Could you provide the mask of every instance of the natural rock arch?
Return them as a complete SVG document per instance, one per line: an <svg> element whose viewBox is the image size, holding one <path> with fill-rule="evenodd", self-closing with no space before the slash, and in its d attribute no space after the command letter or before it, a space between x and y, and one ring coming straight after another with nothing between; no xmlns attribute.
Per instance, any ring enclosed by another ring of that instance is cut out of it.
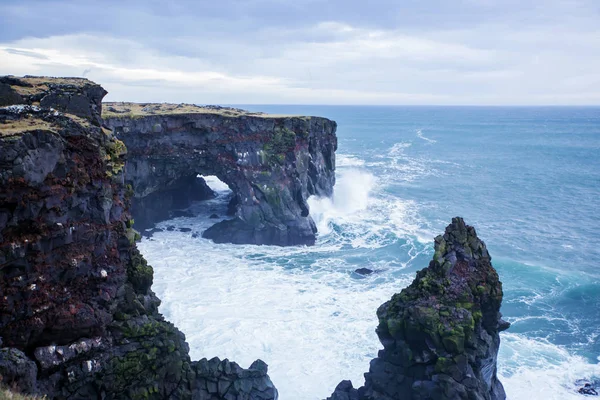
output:
<svg viewBox="0 0 600 400"><path fill-rule="evenodd" d="M210 190L196 175L215 175L232 189L235 200L231 203L235 218L220 222L207 230L204 236L218 242L285 245L314 244L316 229L306 201L310 195L331 196L335 180L335 153L337 143L335 122L319 117L279 117L233 109L214 108L208 109L186 105L143 105L128 103L107 103L105 107L104 121L127 146L128 152L125 176L133 191L133 213L144 216L158 213L153 210L164 211L177 201L184 204L190 200L210 197Z"/></svg>

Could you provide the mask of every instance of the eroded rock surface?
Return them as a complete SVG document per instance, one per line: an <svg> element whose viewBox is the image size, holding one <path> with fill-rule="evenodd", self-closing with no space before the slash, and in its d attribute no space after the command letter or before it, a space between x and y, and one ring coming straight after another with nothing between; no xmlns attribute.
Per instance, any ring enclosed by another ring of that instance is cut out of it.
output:
<svg viewBox="0 0 600 400"><path fill-rule="evenodd" d="M5 77L0 79L0 124L0 287L0 373L3 383L29 393L46 395L49 399L277 399L277 392L267 374L266 364L259 360L246 370L231 362L219 359L191 361L184 335L161 316L157 309L160 301L151 290L153 271L136 248L136 236L129 213L130 193L124 182L125 146L109 130L102 127L99 105L105 90L86 79L23 78Z"/></svg>
<svg viewBox="0 0 600 400"><path fill-rule="evenodd" d="M203 236L218 242L283 245L315 244L316 226L309 214L308 196L331 196L335 179L336 123L325 118L275 116L227 108L163 104L105 103L105 121L128 148L128 161L126 167L126 180L133 187L134 217L137 223L143 220L145 225L163 217L152 210L166 208L161 204L169 201L174 191L182 204L188 197L182 192L197 175L216 175L232 189L234 196L230 206L233 219L220 222L208 229Z"/></svg>
<svg viewBox="0 0 600 400"><path fill-rule="evenodd" d="M501 319L502 286L485 245L477 236L474 228L466 225L462 218L454 218L443 235L435 238L435 255L428 267L418 272L413 283L379 308L377 312L379 324L376 331L384 348L371 362L369 372L365 374L365 385L356 390L348 381L342 382L336 389L330 400L388 400L405 399L502 400L506 397L502 385L498 379L496 363L500 341L499 332L508 328L509 324Z"/></svg>

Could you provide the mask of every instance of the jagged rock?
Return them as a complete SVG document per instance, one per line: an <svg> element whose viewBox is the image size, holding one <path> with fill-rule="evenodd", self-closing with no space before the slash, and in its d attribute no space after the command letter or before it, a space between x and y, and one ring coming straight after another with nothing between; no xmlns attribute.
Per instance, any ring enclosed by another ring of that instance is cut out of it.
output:
<svg viewBox="0 0 600 400"><path fill-rule="evenodd" d="M239 109L198 107L192 105L109 103L112 110L131 109L129 113L105 113L105 122L127 146L129 154L126 169L126 179L133 187L135 220L149 219L165 217L155 210L164 212L173 206L167 203L173 198L186 199L190 197L180 192L188 185L185 181L200 175L215 175L229 186L234 194L229 206L229 214L235 218L219 222L204 232L203 236L218 242L283 245L314 244L316 227L309 213L307 200L310 195L331 196L335 178L336 123L327 119L315 117L276 117L265 114L250 113Z"/></svg>
<svg viewBox="0 0 600 400"><path fill-rule="evenodd" d="M491 258L484 244L477 236L474 228L466 225L461 218L454 218L443 235L435 238L435 255L428 267L418 272L413 283L379 308L377 312L379 323L376 331L384 348L371 362L369 372L365 374L365 384L358 389L359 400L424 399L454 399L503 400L507 396L496 374L496 361L500 342L499 333L510 325L501 319L500 308L503 295L501 282L491 263ZM337 397L354 392L346 385L333 393Z"/></svg>
<svg viewBox="0 0 600 400"><path fill-rule="evenodd" d="M190 357L184 335L158 313L160 301L151 290L153 271L136 248L135 241L139 236L133 229L129 208L131 189L124 184L125 146L101 125L99 105L105 90L84 79L22 78L2 77L0 83L0 104L13 101L29 103L0 107L0 265L0 336L4 347L0 349L0 373L3 381L25 392L44 395L49 399L82 398L124 399L276 399L277 395L263 363L245 370L233 363L217 362L217 368L209 368L209 376L202 375ZM217 384L216 392L206 392L209 378Z"/></svg>

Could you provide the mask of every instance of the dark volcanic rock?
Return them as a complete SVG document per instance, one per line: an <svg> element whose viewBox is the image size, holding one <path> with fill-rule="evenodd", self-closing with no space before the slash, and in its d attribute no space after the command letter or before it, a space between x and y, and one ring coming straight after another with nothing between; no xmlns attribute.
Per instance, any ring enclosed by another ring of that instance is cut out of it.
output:
<svg viewBox="0 0 600 400"><path fill-rule="evenodd" d="M160 301L151 290L153 271L136 248L136 233L128 210L131 192L124 183L125 146L101 125L99 105L105 90L86 80L0 77L0 98L4 104L11 101L26 102L33 104L0 107L0 275L0 375L3 381L21 391L45 395L50 399L277 399L277 393L267 374L266 364L258 361L246 370L228 361L191 361L184 335L158 313Z"/></svg>
<svg viewBox="0 0 600 400"><path fill-rule="evenodd" d="M126 145L129 153L125 179L133 186L134 216L137 224L139 213L150 219L163 217L156 210L164 212L173 206L167 203L175 198L187 199L179 190L186 187L185 181L200 175L215 175L229 185L234 195L229 207L233 219L219 222L204 232L204 236L218 242L283 245L314 244L316 227L309 213L307 198L311 195L328 196L332 194L335 177L336 123L327 119L316 117L280 117L245 112L237 109L196 107L189 105L110 103L113 110L128 108L132 113L110 113L105 116L105 122ZM167 194L175 189L177 194Z"/></svg>
<svg viewBox="0 0 600 400"><path fill-rule="evenodd" d="M368 268L360 268L355 270L355 273L362 275L369 275L373 273L374 271Z"/></svg>
<svg viewBox="0 0 600 400"><path fill-rule="evenodd" d="M5 106L19 104L39 106L45 108L52 108L59 111L87 119L95 125L100 127L101 123L102 98L108 93L102 87L84 78L54 78L27 76L23 77L3 76L0 80L0 106Z"/></svg>
<svg viewBox="0 0 600 400"><path fill-rule="evenodd" d="M421 270L412 284L380 307L377 312L380 323L376 331L384 348L371 363L369 372L365 374L365 385L358 389L359 399L364 400L419 399L454 399L503 400L507 396L496 374L496 361L500 341L499 332L510 325L501 319L500 308L503 295L502 286L484 243L479 240L473 227L467 226L461 218L454 218L444 235L436 237L434 258L426 269ZM336 389L332 399L343 399L355 392L346 386Z"/></svg>
<svg viewBox="0 0 600 400"><path fill-rule="evenodd" d="M599 395L596 389L590 383L586 383L585 385L578 390L578 393L585 395L593 396L597 396Z"/></svg>

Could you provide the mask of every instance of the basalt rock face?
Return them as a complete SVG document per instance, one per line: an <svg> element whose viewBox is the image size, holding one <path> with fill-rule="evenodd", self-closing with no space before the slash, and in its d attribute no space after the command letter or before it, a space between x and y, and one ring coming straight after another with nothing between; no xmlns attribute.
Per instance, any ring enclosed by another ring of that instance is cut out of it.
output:
<svg viewBox="0 0 600 400"><path fill-rule="evenodd" d="M27 393L46 395L49 399L138 399L276 399L278 394L267 374L267 365L258 360L247 370L227 360L191 361L184 335L162 317L157 309L160 302L151 289L153 271L136 248L129 208L131 190L124 184L125 146L102 126L99 105L105 90L84 79L24 78L0 78L0 104L26 102L0 108L0 381ZM82 105L81 96L87 99L87 107Z"/></svg>
<svg viewBox="0 0 600 400"><path fill-rule="evenodd" d="M428 267L418 272L413 283L378 309L379 325L376 331L384 348L371 363L369 372L365 374L365 385L355 390L348 381L340 383L330 400L380 400L405 399L502 400L506 398L504 390L496 374L497 355L500 342L499 332L508 328L509 324L501 319L500 307L503 295L501 282L491 263L491 258L483 242L479 240L473 227L467 226L461 218L454 218L443 235L435 238L435 255Z"/></svg>
<svg viewBox="0 0 600 400"><path fill-rule="evenodd" d="M126 179L133 187L135 219L137 224L139 213L148 222L162 217L147 209L155 208L156 202L151 196L157 199L164 198L163 194L174 190L179 193L198 175L215 175L230 186L235 196L231 203L233 219L220 222L208 229L203 236L218 242L242 244L264 244L281 245L314 244L316 227L309 213L307 198L312 195L331 196L335 180L335 153L337 143L335 122L319 117L281 117L226 108L210 108L187 105L106 103L105 121L128 148L128 162L126 166ZM184 200L186 195L178 194Z"/></svg>

